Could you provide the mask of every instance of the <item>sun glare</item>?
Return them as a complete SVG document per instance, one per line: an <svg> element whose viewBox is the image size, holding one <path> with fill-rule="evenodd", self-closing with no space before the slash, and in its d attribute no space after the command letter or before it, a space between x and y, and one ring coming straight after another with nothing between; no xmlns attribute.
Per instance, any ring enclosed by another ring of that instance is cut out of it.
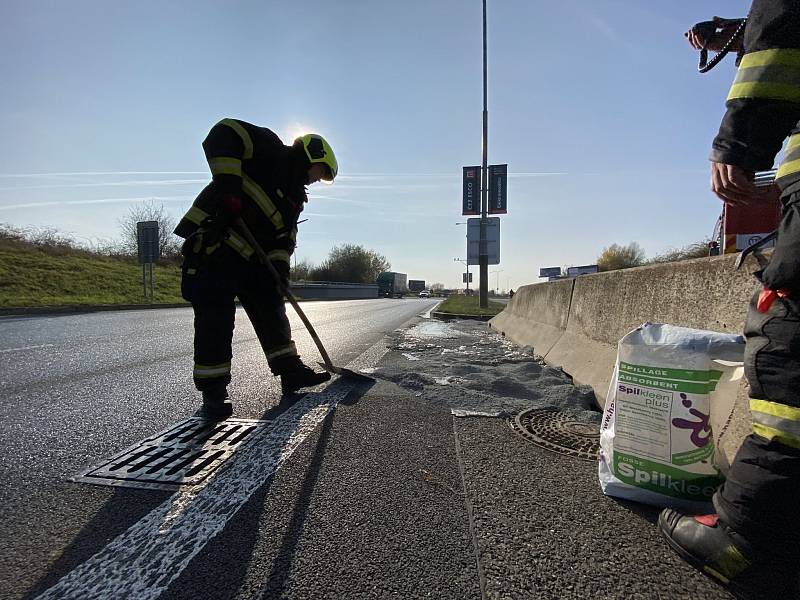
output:
<svg viewBox="0 0 800 600"><path fill-rule="evenodd" d="M297 138L310 133L314 132L312 128L299 123L295 123L290 125L285 128L286 135L285 139L287 144L291 144Z"/></svg>

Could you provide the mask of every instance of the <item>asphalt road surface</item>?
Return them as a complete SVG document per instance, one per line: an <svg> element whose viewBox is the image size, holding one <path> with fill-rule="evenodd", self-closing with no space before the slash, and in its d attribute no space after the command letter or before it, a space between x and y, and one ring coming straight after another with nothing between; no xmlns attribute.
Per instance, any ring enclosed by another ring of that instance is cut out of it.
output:
<svg viewBox="0 0 800 600"><path fill-rule="evenodd" d="M374 385L338 379L280 405L277 380L270 376L254 334L243 313L238 313L231 391L236 419L259 419L246 442L211 475L176 491L99 486L68 481L75 474L192 415L199 403L191 381L191 312L187 308L0 320L1 423L0 462L0 598L86 599L298 599L389 598L602 600L698 598L725 600L732 596L679 559L660 538L654 524L658 509L604 497L598 486L597 463L547 451L515 434L504 418L456 417L450 413L462 384L465 399L479 382L462 361L457 378L448 369L446 355L473 353L496 395L521 394L496 365L540 375L531 400L564 386L564 378L514 354L500 337L485 332L469 341L475 325L463 325L455 337L439 336L441 324L420 323L413 329L435 334L403 341L405 334L393 335L395 348L386 353L386 333L416 324L437 300L410 299L304 303L335 363L376 375ZM318 359L311 340L293 320L296 340L306 362ZM408 370L390 382L380 374Z"/></svg>
<svg viewBox="0 0 800 600"><path fill-rule="evenodd" d="M189 308L109 312L62 316L7 317L0 320L0 426L2 433L0 464L0 505L4 519L0 535L0 598L16 598L44 590L170 496L168 492L117 489L65 482L71 475L180 420L191 416L199 406L199 395L192 386L192 312ZM436 305L436 300L411 299L302 303L335 364L345 365L376 343L388 332ZM242 309L237 311L231 391L235 417L257 419L276 410L280 395L278 379L271 376L254 332ZM315 345L287 304L298 349L307 364L320 360ZM187 590L186 597L200 598L206 595Z"/></svg>

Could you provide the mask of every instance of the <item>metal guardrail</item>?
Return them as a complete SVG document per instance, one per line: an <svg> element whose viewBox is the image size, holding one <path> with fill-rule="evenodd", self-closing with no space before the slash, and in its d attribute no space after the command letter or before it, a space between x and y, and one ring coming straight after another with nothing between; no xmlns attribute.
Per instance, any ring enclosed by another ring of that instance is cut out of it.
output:
<svg viewBox="0 0 800 600"><path fill-rule="evenodd" d="M377 288L377 284L367 284L343 282L321 281L313 281L299 280L297 281L291 281L289 286L312 287L336 286L339 287L373 287Z"/></svg>
<svg viewBox="0 0 800 600"><path fill-rule="evenodd" d="M291 292L299 298L304 299L369 299L378 297L378 286L375 284L359 284L339 282L312 282L294 281L290 283Z"/></svg>

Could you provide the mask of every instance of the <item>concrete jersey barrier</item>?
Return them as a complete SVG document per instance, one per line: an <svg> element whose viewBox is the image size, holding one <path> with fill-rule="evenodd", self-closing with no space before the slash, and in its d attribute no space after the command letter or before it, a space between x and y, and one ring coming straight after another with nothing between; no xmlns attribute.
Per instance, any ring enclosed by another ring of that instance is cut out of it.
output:
<svg viewBox="0 0 800 600"><path fill-rule="evenodd" d="M756 262L749 260L738 272L734 268L735 256L718 256L582 276L574 279L528 285L520 288L506 309L490 321L490 326L518 344L531 346L549 364L562 367L577 383L592 385L601 407L604 405L615 362L617 343L626 334L645 322L660 322L687 327L738 334L742 332L749 301L758 284L751 273L757 269ZM742 383L733 417L729 422L711 422L716 434L725 431L720 447L729 462L744 436L751 432L746 386Z"/></svg>

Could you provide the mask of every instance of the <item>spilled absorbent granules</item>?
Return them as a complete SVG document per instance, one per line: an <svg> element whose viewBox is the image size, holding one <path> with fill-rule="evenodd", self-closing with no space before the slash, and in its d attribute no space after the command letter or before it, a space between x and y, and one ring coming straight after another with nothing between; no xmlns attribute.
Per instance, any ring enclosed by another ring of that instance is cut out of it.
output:
<svg viewBox="0 0 800 600"><path fill-rule="evenodd" d="M406 329L396 330L388 335L387 346L391 351L374 371L376 376L393 382L427 401L445 408L463 411L510 415L532 408L551 408L569 414L577 420L599 424L602 415L596 407L594 392L590 386L575 386L570 377L560 369L550 367L526 348L520 348L494 332L484 322L465 320L444 322L427 320Z"/></svg>

